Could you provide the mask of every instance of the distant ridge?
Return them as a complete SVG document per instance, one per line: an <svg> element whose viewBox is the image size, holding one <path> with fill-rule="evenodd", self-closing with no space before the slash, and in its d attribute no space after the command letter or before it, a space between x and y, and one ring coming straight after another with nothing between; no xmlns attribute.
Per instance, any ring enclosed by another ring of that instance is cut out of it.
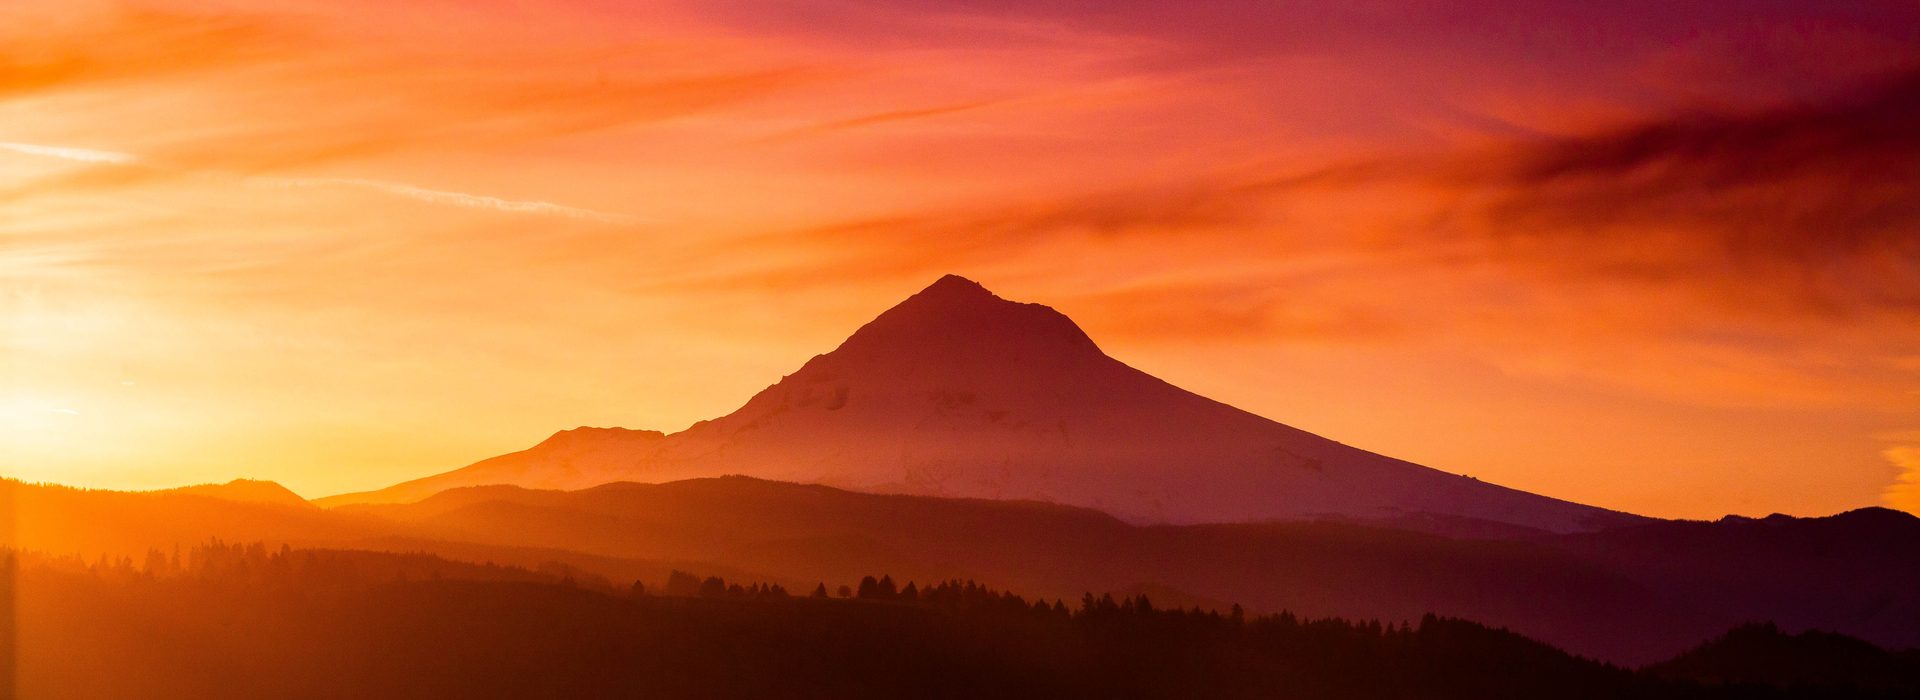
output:
<svg viewBox="0 0 1920 700"><path fill-rule="evenodd" d="M1004 300L970 279L949 274L873 319L833 351L813 358L732 413L673 434L615 429L564 430L531 449L373 492L322 498L321 505L411 502L454 487L497 483L572 490L617 481L657 482L730 474L882 492L1045 501L1097 508L1137 522L1237 522L1331 517L1364 520L1461 518L1555 532L1583 531L1642 520L1636 516L1535 495L1355 449L1182 390L1109 357L1072 320L1048 306Z"/></svg>
<svg viewBox="0 0 1920 700"><path fill-rule="evenodd" d="M1452 536L1342 522L1140 526L1092 509L1032 502L875 494L741 477L717 477L658 484L610 484L574 492L491 486L452 489L418 503L318 509L243 504L180 494L94 491L0 480L0 536L12 548L39 552L142 557L211 539L432 554L459 560L541 567L553 561L616 581L659 580L676 568L734 578L738 573L803 591L819 581L850 580L871 572L891 572L897 580L979 579L1070 601L1084 591L1178 591L1166 603L1232 601L1258 611L1409 621L1431 611L1508 628L1578 653L1634 665L1667 659L1747 621L1772 620L1783 630L1821 629L1858 637L1892 649L1920 647L1920 559L1920 517L1871 508L1827 517L1677 522L1652 521L1594 532L1498 539ZM1684 673L1741 673L1745 652Z"/></svg>
<svg viewBox="0 0 1920 700"><path fill-rule="evenodd" d="M276 482L263 480L237 479L223 484L203 484L162 490L157 493L203 496L236 502L313 508L317 506Z"/></svg>
<svg viewBox="0 0 1920 700"><path fill-rule="evenodd" d="M1746 624L1671 659L1647 668L1653 675L1714 684L1761 684L1802 689L1820 688L1837 695L1842 691L1864 689L1880 691L1893 698L1896 693L1920 693L1920 650L1889 651L1855 637L1813 630L1789 633L1770 623Z"/></svg>

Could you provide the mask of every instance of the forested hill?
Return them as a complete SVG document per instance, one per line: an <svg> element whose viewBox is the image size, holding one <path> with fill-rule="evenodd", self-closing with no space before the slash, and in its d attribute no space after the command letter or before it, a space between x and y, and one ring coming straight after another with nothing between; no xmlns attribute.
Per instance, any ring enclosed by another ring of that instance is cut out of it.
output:
<svg viewBox="0 0 1920 700"><path fill-rule="evenodd" d="M821 582L807 592L677 573L664 582L620 584L562 569L543 571L450 562L424 555L212 545L183 552L89 562L4 555L1 600L14 601L17 678L4 685L22 698L205 698L872 697L1732 698L1911 697L1920 687L1887 684L1884 672L1866 689L1841 676L1795 686L1691 680L1588 661L1512 633L1466 621L1429 616L1412 624L1168 609L1142 597L1085 596L1077 601L1033 600L971 582Z"/></svg>

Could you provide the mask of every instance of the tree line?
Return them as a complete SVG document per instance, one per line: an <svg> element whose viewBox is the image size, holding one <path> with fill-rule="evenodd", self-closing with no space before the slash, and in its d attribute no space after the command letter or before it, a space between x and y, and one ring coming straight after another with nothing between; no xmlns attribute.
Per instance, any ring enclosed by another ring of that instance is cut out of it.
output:
<svg viewBox="0 0 1920 700"><path fill-rule="evenodd" d="M798 595L778 583L733 581L676 570L656 585L588 578L563 567L525 568L444 561L433 556L290 548L212 541L180 550L94 560L0 552L0 593L19 602L19 685L21 697L627 697L640 694L662 697L1288 697L1312 699L1542 697L1571 698L1742 698L1913 697L1916 688L1895 674L1873 686L1841 673L1817 683L1742 681L1719 672L1772 652L1750 639L1677 677L1593 662L1510 632L1433 614L1414 621L1350 620L1159 605L1144 595L1083 594L1077 601L1036 599L969 580L900 583L884 573L841 585L820 582Z"/></svg>

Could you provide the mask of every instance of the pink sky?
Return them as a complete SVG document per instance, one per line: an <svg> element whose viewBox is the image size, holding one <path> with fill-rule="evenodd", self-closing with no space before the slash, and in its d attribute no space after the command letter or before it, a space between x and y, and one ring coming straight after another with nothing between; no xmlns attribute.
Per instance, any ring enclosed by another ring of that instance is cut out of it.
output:
<svg viewBox="0 0 1920 700"><path fill-rule="evenodd" d="M86 485L147 488L245 476L278 480L310 496L381 486L527 446L561 427L608 425L673 430L727 411L941 273L966 274L1009 298L1051 304L1077 319L1111 355L1195 391L1346 443L1543 494L1653 515L1820 514L1874 503L1920 509L1920 110L1920 7L1910 2L1504 3L799 2L645 3L27 2L0 9L0 353L0 475Z"/></svg>

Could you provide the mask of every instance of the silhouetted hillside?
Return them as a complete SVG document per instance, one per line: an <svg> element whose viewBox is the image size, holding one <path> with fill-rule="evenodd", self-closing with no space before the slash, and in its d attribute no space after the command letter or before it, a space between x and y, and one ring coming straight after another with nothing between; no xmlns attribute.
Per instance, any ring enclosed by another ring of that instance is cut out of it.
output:
<svg viewBox="0 0 1920 700"><path fill-rule="evenodd" d="M165 490L164 493L204 496L239 502L268 504L307 508L316 506L277 483L269 481L237 479L223 484L204 484Z"/></svg>
<svg viewBox="0 0 1920 700"><path fill-rule="evenodd" d="M1239 601L1262 610L1292 609L1313 614L1411 619L1432 610L1511 627L1583 653L1634 663L1665 658L1743 621L1764 619L1844 631L1895 646L1920 646L1920 570L1911 562L1889 563L1893 552L1920 550L1920 519L1884 510L1829 518L1653 524L1590 534L1481 540L1335 522L1139 527L1092 510L1033 503L875 495L734 477L658 485L618 484L575 492L528 491L505 486L454 490L416 504L355 508L351 512L395 519L439 538L583 549L600 555L668 559L706 556L744 568L805 579L840 578L880 568L925 580L978 575L1046 595L1158 585L1203 598Z"/></svg>
<svg viewBox="0 0 1920 700"><path fill-rule="evenodd" d="M553 562L622 579L663 576L673 567L692 567L731 574L749 574L722 562L696 557L685 560L660 561L591 555L568 547L520 547L473 539L451 540L419 536L417 528L382 519L309 507L250 502L177 491L125 492L29 484L0 478L0 547L114 559L142 559L150 550L170 551L215 539L265 542L273 546L334 547L393 552L428 552L463 561L538 566Z"/></svg>
<svg viewBox="0 0 1920 700"><path fill-rule="evenodd" d="M1792 635L1769 623L1741 626L1676 658L1648 668L1653 675L1708 683L1751 684L1785 687L1864 689L1907 693L1920 698L1920 651L1890 652L1859 639L1815 630Z"/></svg>
<svg viewBox="0 0 1920 700"><path fill-rule="evenodd" d="M214 537L296 544L337 543L394 534L391 525L378 520L327 511L307 506L225 497L237 491L223 486L211 487L222 496L195 489L149 492L126 492L28 484L0 478L0 501L10 505L11 517L2 519L13 529L1 545L58 553L73 553L89 555L142 555L147 549L189 545Z"/></svg>
<svg viewBox="0 0 1920 700"><path fill-rule="evenodd" d="M690 596L658 595L672 584L623 588L551 574L375 553L301 551L215 544L191 549L178 565L157 553L146 566L0 556L0 593L18 601L18 675L10 687L18 698L223 698L976 697L1629 698L1899 697L1858 690L1701 685L1582 660L1521 636L1465 621L1424 615L1416 625L1168 609L1144 597L1080 596L1073 602L1031 599L961 580L922 585L868 577L853 600L704 578Z"/></svg>
<svg viewBox="0 0 1920 700"><path fill-rule="evenodd" d="M734 477L657 485L617 484L572 493L491 486L451 491L415 504L353 507L325 511L257 506L170 494L126 494L0 484L0 493L20 493L18 546L45 551L132 556L216 537L292 545L430 552L463 560L532 566L551 561L617 580L660 579L676 567L800 588L883 570L918 581L970 578L995 581L1038 596L1071 597L1083 591L1146 592L1185 604L1234 600L1254 610L1401 621L1433 612L1505 627L1582 654L1634 665L1665 659L1743 622L1774 619L1788 629L1827 628L1900 649L1920 645L1920 573L1902 554L1920 550L1920 520L1887 511L1856 512L1832 518L1660 523L1593 534L1481 540L1337 522L1141 527L1092 510L1037 503L878 495Z"/></svg>
<svg viewBox="0 0 1920 700"><path fill-rule="evenodd" d="M1788 629L1823 629L1837 631L1896 647L1920 647L1920 555L1920 517L1884 508L1865 508L1826 517L1800 518L1778 515L1757 519L1733 516L1714 522L1675 521L1650 523L1601 532L1552 538L1548 542L1600 568L1624 572L1671 600L1709 603L1729 617L1728 624L1770 620Z"/></svg>

